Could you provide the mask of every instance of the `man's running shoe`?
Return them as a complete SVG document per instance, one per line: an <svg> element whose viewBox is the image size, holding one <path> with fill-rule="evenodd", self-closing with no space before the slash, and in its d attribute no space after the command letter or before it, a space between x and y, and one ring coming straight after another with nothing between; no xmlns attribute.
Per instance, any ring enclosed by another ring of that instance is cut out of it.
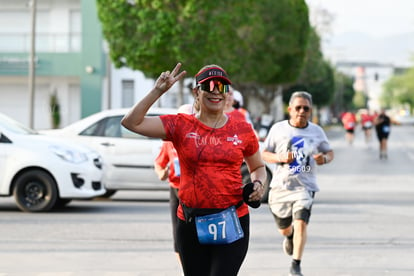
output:
<svg viewBox="0 0 414 276"><path fill-rule="evenodd" d="M286 237L285 238L283 242L283 249L285 253L286 254L290 256L293 254L293 238L290 239Z"/></svg>
<svg viewBox="0 0 414 276"><path fill-rule="evenodd" d="M290 269L290 273L289 276L303 276L303 273L302 275L300 265L295 265L293 263Z"/></svg>

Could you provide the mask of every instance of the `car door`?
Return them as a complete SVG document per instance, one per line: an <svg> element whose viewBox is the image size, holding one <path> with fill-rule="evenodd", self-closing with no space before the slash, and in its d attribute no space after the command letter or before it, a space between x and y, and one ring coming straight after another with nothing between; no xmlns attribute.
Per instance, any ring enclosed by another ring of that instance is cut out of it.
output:
<svg viewBox="0 0 414 276"><path fill-rule="evenodd" d="M96 149L103 157L104 163L104 181L106 189L168 189L168 184L158 179L154 170L154 161L160 150L161 146L162 140L157 138L150 138L133 133L122 126L120 122L123 116L110 116L98 121L81 132L78 137L86 144Z"/></svg>

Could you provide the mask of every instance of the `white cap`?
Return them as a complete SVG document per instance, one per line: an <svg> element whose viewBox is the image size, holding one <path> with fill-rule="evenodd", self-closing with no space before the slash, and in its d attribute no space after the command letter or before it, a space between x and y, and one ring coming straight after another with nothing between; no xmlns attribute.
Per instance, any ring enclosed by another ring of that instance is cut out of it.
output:
<svg viewBox="0 0 414 276"><path fill-rule="evenodd" d="M239 91L235 90L233 92L233 96L235 101L239 102L240 106L243 106L243 97L241 93Z"/></svg>
<svg viewBox="0 0 414 276"><path fill-rule="evenodd" d="M192 104L183 104L185 105L181 105L178 109L177 113L193 114L194 113L193 106Z"/></svg>

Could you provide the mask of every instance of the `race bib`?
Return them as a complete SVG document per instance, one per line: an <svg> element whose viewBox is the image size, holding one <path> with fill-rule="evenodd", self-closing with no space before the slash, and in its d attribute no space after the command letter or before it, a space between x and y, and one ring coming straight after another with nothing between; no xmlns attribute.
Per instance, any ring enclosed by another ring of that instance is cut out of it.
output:
<svg viewBox="0 0 414 276"><path fill-rule="evenodd" d="M202 216L197 216L195 221L199 242L202 244L228 244L238 240L244 237L244 233L241 227L239 219L237 215L235 205L218 213Z"/></svg>
<svg viewBox="0 0 414 276"><path fill-rule="evenodd" d="M348 122L347 125L348 128L354 128L355 124L354 122Z"/></svg>
<svg viewBox="0 0 414 276"><path fill-rule="evenodd" d="M390 131L390 127L388 126L383 126L383 132L385 133L389 133Z"/></svg>
<svg viewBox="0 0 414 276"><path fill-rule="evenodd" d="M174 168L175 176L179 177L180 175L180 165L179 160L178 158L174 158L173 160Z"/></svg>
<svg viewBox="0 0 414 276"><path fill-rule="evenodd" d="M367 120L364 124L364 127L369 128L373 127L372 126L372 122L368 121Z"/></svg>

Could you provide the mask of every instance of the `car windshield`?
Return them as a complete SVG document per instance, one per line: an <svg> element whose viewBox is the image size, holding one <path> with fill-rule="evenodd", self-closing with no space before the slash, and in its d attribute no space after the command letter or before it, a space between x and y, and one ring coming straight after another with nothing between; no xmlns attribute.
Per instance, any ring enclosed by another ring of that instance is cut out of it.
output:
<svg viewBox="0 0 414 276"><path fill-rule="evenodd" d="M21 134L37 134L37 132L12 119L2 114L0 114L0 126L5 129L14 133Z"/></svg>

